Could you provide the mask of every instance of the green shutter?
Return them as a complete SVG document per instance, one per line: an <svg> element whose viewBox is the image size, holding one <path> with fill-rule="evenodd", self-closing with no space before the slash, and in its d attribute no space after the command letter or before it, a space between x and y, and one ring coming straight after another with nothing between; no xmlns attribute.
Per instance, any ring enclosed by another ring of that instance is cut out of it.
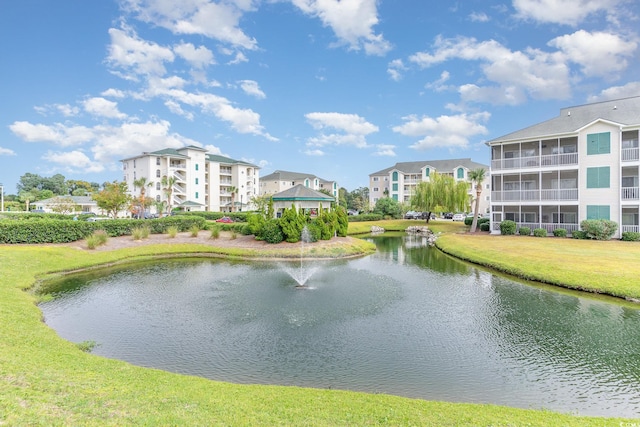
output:
<svg viewBox="0 0 640 427"><path fill-rule="evenodd" d="M587 188L598 188L598 168L587 168Z"/></svg>
<svg viewBox="0 0 640 427"><path fill-rule="evenodd" d="M608 167L603 167L599 168L599 179L598 177L599 188L610 188L610 167L606 166Z"/></svg>
<svg viewBox="0 0 640 427"><path fill-rule="evenodd" d="M602 154L607 154L611 152L610 143L610 134L611 133L607 132L605 133L601 133L598 135L599 153Z"/></svg>
<svg viewBox="0 0 640 427"><path fill-rule="evenodd" d="M589 220L592 219L597 219L599 208L598 206L590 205L588 205L587 208L587 218L585 218Z"/></svg>
<svg viewBox="0 0 640 427"><path fill-rule="evenodd" d="M463 168L458 168L457 173L457 178L459 179L463 179L464 177L464 172Z"/></svg>
<svg viewBox="0 0 640 427"><path fill-rule="evenodd" d="M392 175L392 181L398 181L398 172L396 171L394 171Z"/></svg>
<svg viewBox="0 0 640 427"><path fill-rule="evenodd" d="M594 219L603 219L610 220L610 205L588 205L587 208L587 220Z"/></svg>
<svg viewBox="0 0 640 427"><path fill-rule="evenodd" d="M392 187L392 191L398 191L398 185L397 183L393 183Z"/></svg>
<svg viewBox="0 0 640 427"><path fill-rule="evenodd" d="M588 134L587 137L587 155L591 155L598 154L598 134Z"/></svg>
<svg viewBox="0 0 640 427"><path fill-rule="evenodd" d="M430 169L429 168L425 168L425 177L429 177L430 171Z"/></svg>

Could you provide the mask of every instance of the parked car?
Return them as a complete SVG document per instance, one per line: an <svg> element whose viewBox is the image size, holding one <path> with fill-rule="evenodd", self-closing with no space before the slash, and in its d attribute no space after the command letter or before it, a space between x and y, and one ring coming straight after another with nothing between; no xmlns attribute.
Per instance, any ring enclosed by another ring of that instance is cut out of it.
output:
<svg viewBox="0 0 640 427"><path fill-rule="evenodd" d="M353 216L359 215L359 212L357 210L353 209L348 209L347 212L348 215Z"/></svg>
<svg viewBox="0 0 640 427"><path fill-rule="evenodd" d="M230 217L226 216L223 217L218 219L217 218L216 222L223 223L232 223L234 222Z"/></svg>
<svg viewBox="0 0 640 427"><path fill-rule="evenodd" d="M86 221L90 222L94 222L104 220L108 220L112 218L107 217L103 217L91 216L86 219Z"/></svg>
<svg viewBox="0 0 640 427"><path fill-rule="evenodd" d="M444 215L444 219L453 219L454 214L452 213L445 213Z"/></svg>
<svg viewBox="0 0 640 427"><path fill-rule="evenodd" d="M460 213L457 213L453 215L452 218L453 221L464 221L466 217L464 214Z"/></svg>
<svg viewBox="0 0 640 427"><path fill-rule="evenodd" d="M407 219L420 219L422 216L422 212L410 211L409 211L405 214L404 218Z"/></svg>

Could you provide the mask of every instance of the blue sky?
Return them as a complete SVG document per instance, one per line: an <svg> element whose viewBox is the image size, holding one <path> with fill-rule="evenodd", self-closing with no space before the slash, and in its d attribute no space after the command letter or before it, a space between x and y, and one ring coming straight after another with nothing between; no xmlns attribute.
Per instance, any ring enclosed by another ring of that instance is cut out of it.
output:
<svg viewBox="0 0 640 427"><path fill-rule="evenodd" d="M122 179L120 159L148 151L194 144L215 153L261 165L261 176L279 170L313 173L351 190L368 184L368 175L398 162L467 157L488 165L489 153L485 141L556 116L560 108L601 100L640 95L640 6L636 0L477 0L430 2L422 0L58 0L24 0L0 2L0 100L0 180L8 194L14 193L19 177L28 172L48 176L61 172L66 178L100 182Z"/></svg>

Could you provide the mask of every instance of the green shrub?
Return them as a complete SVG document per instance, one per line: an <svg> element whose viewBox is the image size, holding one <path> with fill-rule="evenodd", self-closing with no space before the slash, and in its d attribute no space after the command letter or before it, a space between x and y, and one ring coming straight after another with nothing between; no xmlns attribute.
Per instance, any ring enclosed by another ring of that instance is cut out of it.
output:
<svg viewBox="0 0 640 427"><path fill-rule="evenodd" d="M490 219L489 218L485 218L483 217L478 219L477 223L480 227L481 224L488 223L488 224L490 223Z"/></svg>
<svg viewBox="0 0 640 427"><path fill-rule="evenodd" d="M336 232L337 236L342 237L347 237L349 217L346 210L342 207L338 207L335 212L336 214Z"/></svg>
<svg viewBox="0 0 640 427"><path fill-rule="evenodd" d="M90 235L92 236L87 237L86 242L88 249L95 249L98 245L99 247L99 239L94 235Z"/></svg>
<svg viewBox="0 0 640 427"><path fill-rule="evenodd" d="M234 230L232 230L230 237L231 240L233 240L237 239L237 232Z"/></svg>
<svg viewBox="0 0 640 427"><path fill-rule="evenodd" d="M473 221L473 217L471 216L466 216L464 220L464 224L467 226L471 226Z"/></svg>
<svg viewBox="0 0 640 427"><path fill-rule="evenodd" d="M567 230L563 228L557 228L553 230L553 235L556 237L567 237Z"/></svg>
<svg viewBox="0 0 640 427"><path fill-rule="evenodd" d="M134 228L131 233L134 240L141 240L149 237L150 232L150 228L148 226L144 225Z"/></svg>
<svg viewBox="0 0 640 427"><path fill-rule="evenodd" d="M614 235L617 230L618 225L616 222L604 219L599 219L595 220L583 220L580 224L581 229L586 233L587 238L591 239L600 240L609 240Z"/></svg>
<svg viewBox="0 0 640 427"><path fill-rule="evenodd" d="M531 231L530 227L523 226L522 228L521 226L518 232L520 235L526 236L530 236L531 235Z"/></svg>
<svg viewBox="0 0 640 427"><path fill-rule="evenodd" d="M177 235L178 231L178 227L174 226L171 226L167 228L167 234L168 234L170 238L175 238Z"/></svg>
<svg viewBox="0 0 640 427"><path fill-rule="evenodd" d="M488 222L483 222L483 223L479 225L481 231L487 232L490 231L490 223Z"/></svg>
<svg viewBox="0 0 640 427"><path fill-rule="evenodd" d="M282 242L284 239L284 235L277 219L271 219L266 221L263 225L261 233L261 238L268 243L276 244Z"/></svg>
<svg viewBox="0 0 640 427"><path fill-rule="evenodd" d="M535 228L533 231L533 236L536 237L547 237L548 234L546 229L542 228Z"/></svg>
<svg viewBox="0 0 640 427"><path fill-rule="evenodd" d="M582 240L587 239L587 235L586 232L578 230L576 230L572 232L572 238Z"/></svg>
<svg viewBox="0 0 640 427"><path fill-rule="evenodd" d="M500 230L502 235L514 235L516 231L517 224L513 221L509 220L505 220L500 223Z"/></svg>
<svg viewBox="0 0 640 427"><path fill-rule="evenodd" d="M307 229L309 233L309 236L310 242L316 242L320 239L321 235L321 231L320 229L315 222L314 222L307 224Z"/></svg>
<svg viewBox="0 0 640 427"><path fill-rule="evenodd" d="M375 221L379 221L383 219L383 215L379 214L370 213L368 214L364 214L349 216L348 219L349 222L358 222Z"/></svg>
<svg viewBox="0 0 640 427"><path fill-rule="evenodd" d="M243 224L242 228L240 229L240 233L243 235L252 235L251 226L250 228L249 224Z"/></svg>
<svg viewBox="0 0 640 427"><path fill-rule="evenodd" d="M107 243L108 239L108 237L107 233L103 230L97 230L91 235L96 238L99 245L103 245Z"/></svg>
<svg viewBox="0 0 640 427"><path fill-rule="evenodd" d="M213 239L218 239L220 235L220 229L217 227L212 227L210 231L210 238Z"/></svg>
<svg viewBox="0 0 640 427"><path fill-rule="evenodd" d="M201 228L196 224L195 224L191 226L189 230L191 237L197 237Z"/></svg>
<svg viewBox="0 0 640 427"><path fill-rule="evenodd" d="M626 241L640 241L640 232L632 232L628 231L622 233L621 240Z"/></svg>
<svg viewBox="0 0 640 427"><path fill-rule="evenodd" d="M286 241L290 243L295 243L299 241L302 230L306 222L305 216L298 213L296 207L292 204L291 208L285 209L279 221L283 233Z"/></svg>

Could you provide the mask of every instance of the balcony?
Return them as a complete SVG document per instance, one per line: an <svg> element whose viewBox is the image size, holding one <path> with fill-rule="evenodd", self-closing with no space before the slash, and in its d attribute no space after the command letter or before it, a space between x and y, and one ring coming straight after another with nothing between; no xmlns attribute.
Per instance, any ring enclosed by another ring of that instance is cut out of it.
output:
<svg viewBox="0 0 640 427"><path fill-rule="evenodd" d="M621 192L621 199L624 200L638 200L640 195L640 191L639 187L622 187Z"/></svg>
<svg viewBox="0 0 640 427"><path fill-rule="evenodd" d="M527 201L578 201L578 188L573 188L571 189L547 189L498 191L493 191L491 194L491 198L492 202Z"/></svg>
<svg viewBox="0 0 640 427"><path fill-rule="evenodd" d="M524 169L529 168L550 167L572 165L578 165L578 153L563 153L561 154L550 154L546 155L512 158L495 159L491 161L491 166L492 170Z"/></svg>
<svg viewBox="0 0 640 427"><path fill-rule="evenodd" d="M640 148L635 147L637 148L623 148L621 151L621 160L624 161L636 161L640 159Z"/></svg>

